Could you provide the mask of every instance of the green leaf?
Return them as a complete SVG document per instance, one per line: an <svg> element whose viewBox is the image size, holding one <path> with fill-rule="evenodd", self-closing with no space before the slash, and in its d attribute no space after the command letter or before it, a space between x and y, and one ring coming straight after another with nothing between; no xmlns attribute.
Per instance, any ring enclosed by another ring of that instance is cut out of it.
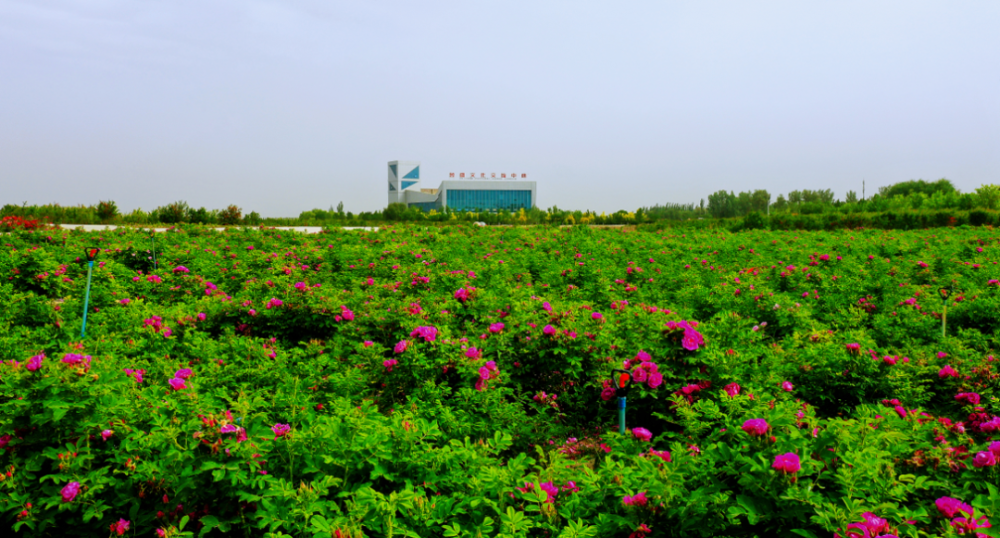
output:
<svg viewBox="0 0 1000 538"><path fill-rule="evenodd" d="M182 531L189 521L190 520L189 516L185 515L186 516L183 516L178 525L178 529Z"/></svg>

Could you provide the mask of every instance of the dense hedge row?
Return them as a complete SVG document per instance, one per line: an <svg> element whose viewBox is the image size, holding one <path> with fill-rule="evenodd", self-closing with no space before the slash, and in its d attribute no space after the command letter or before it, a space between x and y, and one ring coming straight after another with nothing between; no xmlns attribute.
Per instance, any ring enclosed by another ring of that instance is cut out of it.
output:
<svg viewBox="0 0 1000 538"><path fill-rule="evenodd" d="M105 234L18 232L1 238L0 305L0 523L25 536L162 535L329 536L833 536L933 536L991 532L986 520L1000 511L997 368L1000 240L991 230L785 232L676 229L656 232L567 228L391 227L377 233L341 232L308 236L265 230L178 229L158 237L155 266L150 237L125 230ZM624 435L618 435L614 368L632 372ZM85 246L98 246L85 338L80 336L87 267L78 262Z"/></svg>

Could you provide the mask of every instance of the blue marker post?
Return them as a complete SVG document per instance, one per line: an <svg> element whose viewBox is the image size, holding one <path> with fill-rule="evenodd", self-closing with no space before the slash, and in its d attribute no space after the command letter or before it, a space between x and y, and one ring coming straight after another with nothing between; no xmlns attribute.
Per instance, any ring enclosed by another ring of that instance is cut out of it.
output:
<svg viewBox="0 0 1000 538"><path fill-rule="evenodd" d="M89 305L89 299L92 276L92 272L95 259L100 250L95 248L88 249L85 249L88 265L88 272L87 285L85 295L85 302L83 314L83 320L81 332L81 338L85 337L86 324Z"/></svg>
<svg viewBox="0 0 1000 538"><path fill-rule="evenodd" d="M612 374L618 374L617 380L613 380L613 384L616 386L616 390L620 395L618 399L619 429L619 433L624 435L625 429L626 396L632 381L632 375L630 371L621 369L615 369Z"/></svg>

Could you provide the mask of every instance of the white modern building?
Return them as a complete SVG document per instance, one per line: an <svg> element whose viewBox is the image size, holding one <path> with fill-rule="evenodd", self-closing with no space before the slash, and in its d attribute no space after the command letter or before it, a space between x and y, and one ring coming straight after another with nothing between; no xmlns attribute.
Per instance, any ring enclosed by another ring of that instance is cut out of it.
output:
<svg viewBox="0 0 1000 538"><path fill-rule="evenodd" d="M536 205L536 182L519 180L525 178L527 174L513 174L479 173L479 177L474 173L461 173L457 179L453 179L457 174L449 173L449 180L443 180L437 189L421 188L420 162L412 161L390 161L388 165L388 203L404 203L418 207L424 211L449 209L460 211L486 211L530 209Z"/></svg>

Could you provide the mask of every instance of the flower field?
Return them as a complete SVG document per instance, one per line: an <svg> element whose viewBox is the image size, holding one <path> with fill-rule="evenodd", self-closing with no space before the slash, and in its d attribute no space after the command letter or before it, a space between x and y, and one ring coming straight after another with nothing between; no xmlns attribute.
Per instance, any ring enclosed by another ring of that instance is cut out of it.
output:
<svg viewBox="0 0 1000 538"><path fill-rule="evenodd" d="M0 526L23 536L406 536L577 537L730 536L847 537L1000 536L988 521L1000 515L1000 346L1000 236L993 229L963 227L916 231L870 230L808 232L690 230L638 231L451 225L303 235L253 228L219 233L191 225L152 237L126 228L104 234L20 229L0 239ZM85 336L81 336L87 277L84 248L96 248ZM627 394L624 435L619 434L619 397Z"/></svg>

